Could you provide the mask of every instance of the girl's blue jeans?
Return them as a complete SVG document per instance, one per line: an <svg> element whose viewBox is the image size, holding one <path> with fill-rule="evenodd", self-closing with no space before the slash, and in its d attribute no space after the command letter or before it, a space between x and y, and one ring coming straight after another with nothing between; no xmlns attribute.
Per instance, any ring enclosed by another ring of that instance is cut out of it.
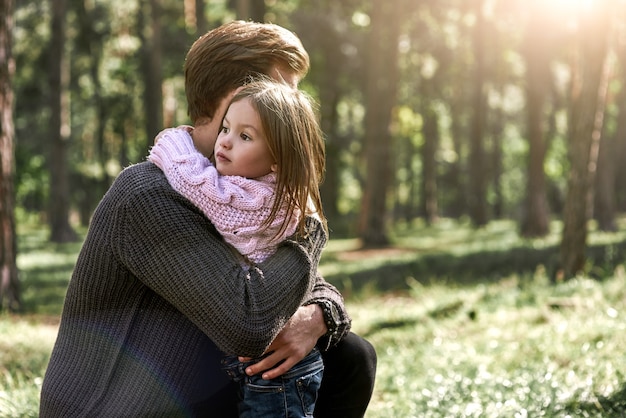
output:
<svg viewBox="0 0 626 418"><path fill-rule="evenodd" d="M240 383L240 400L238 405L240 418L272 418L276 417L287 418L312 417L318 392L322 379L324 367L320 351L316 348L302 360L283 375L271 380L264 380L259 375L247 376L244 371L246 367L260 360L256 359L249 362L240 362L236 356L227 356L222 360L223 368L233 381Z"/></svg>

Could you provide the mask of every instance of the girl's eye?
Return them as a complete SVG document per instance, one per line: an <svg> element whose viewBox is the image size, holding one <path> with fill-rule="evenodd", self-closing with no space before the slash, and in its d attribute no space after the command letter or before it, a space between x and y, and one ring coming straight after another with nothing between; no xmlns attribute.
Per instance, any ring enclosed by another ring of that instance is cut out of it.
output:
<svg viewBox="0 0 626 418"><path fill-rule="evenodd" d="M247 141L253 140L252 139L252 138L246 134L244 133L242 133L241 136L242 140Z"/></svg>
<svg viewBox="0 0 626 418"><path fill-rule="evenodd" d="M220 130L220 133L228 133L228 128L224 126L222 126Z"/></svg>

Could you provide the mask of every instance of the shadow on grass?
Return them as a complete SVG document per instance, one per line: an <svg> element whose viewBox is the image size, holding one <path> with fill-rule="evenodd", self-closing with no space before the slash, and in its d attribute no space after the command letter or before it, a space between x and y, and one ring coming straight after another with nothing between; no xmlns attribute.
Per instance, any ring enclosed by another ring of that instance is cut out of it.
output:
<svg viewBox="0 0 626 418"><path fill-rule="evenodd" d="M413 327L419 322L420 318L403 318L394 320L376 322L366 331L368 332L363 333L363 337L367 338L380 331L384 330L397 329L401 329L407 327Z"/></svg>
<svg viewBox="0 0 626 418"><path fill-rule="evenodd" d="M374 334L384 330L401 329L414 327L418 324L423 322L427 318L438 320L452 317L462 312L465 305L464 301L458 300L439 305L424 314L426 316L414 316L374 322L370 327L363 335L365 338L370 337ZM472 310L467 313L469 319L474 320L475 313Z"/></svg>
<svg viewBox="0 0 626 418"><path fill-rule="evenodd" d="M20 313L35 314L60 315L64 301L65 295L74 264L74 261L68 263L52 266L47 265L20 270L20 279L22 290L22 304Z"/></svg>
<svg viewBox="0 0 626 418"><path fill-rule="evenodd" d="M511 275L533 275L540 266L551 279L555 280L559 266L559 246L553 246L539 249L527 247L516 247L501 251L483 251L465 255L443 254L432 254L422 255L413 260L391 261L379 267L347 274L341 273L326 275L326 279L335 285L343 292L358 292L364 289L383 291L405 290L410 288L407 279L412 278L425 286L437 280L447 283L466 285L494 282ZM587 274L592 277L601 278L613 273L615 267L626 261L626 242L602 245L587 246L587 259L590 266Z"/></svg>
<svg viewBox="0 0 626 418"><path fill-rule="evenodd" d="M596 416L600 413L602 417L611 418L622 418L626 416L626 383L624 383L620 389L608 397L598 397L597 401L587 402L582 403L578 402L573 402L566 405L564 412L572 415L570 416Z"/></svg>

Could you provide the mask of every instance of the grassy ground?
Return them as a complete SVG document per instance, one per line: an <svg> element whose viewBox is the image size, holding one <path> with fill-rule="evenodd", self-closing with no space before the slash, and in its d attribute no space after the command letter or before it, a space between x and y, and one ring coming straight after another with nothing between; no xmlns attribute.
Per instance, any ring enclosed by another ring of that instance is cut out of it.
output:
<svg viewBox="0 0 626 418"><path fill-rule="evenodd" d="M354 240L333 241L328 246L321 271L342 289L354 322L354 330L369 339L377 348L379 363L375 392L366 417L626 417L626 331L626 278L621 257L624 235L591 233L592 263L587 275L570 281L553 283L550 267L558 240L557 232L546 239L529 241L517 238L513 224L501 221L477 232L458 224L443 222L435 228L413 226L396 235L397 247L381 251L359 251ZM20 315L0 315L0 417L37 417L39 389L56 332L64 290L80 245L51 246L45 243L45 232L21 227L19 263L26 311Z"/></svg>
<svg viewBox="0 0 626 418"><path fill-rule="evenodd" d="M350 302L349 308L356 321L355 328L378 348L379 369L374 397L367 417L626 417L626 394L624 390L626 363L623 348L626 343L626 278L622 270L614 277L603 282L587 279L579 279L552 287L541 275L524 281L514 277L505 279L500 283L481 286L452 287L440 284L425 288L418 284L410 294L371 297L366 300Z"/></svg>

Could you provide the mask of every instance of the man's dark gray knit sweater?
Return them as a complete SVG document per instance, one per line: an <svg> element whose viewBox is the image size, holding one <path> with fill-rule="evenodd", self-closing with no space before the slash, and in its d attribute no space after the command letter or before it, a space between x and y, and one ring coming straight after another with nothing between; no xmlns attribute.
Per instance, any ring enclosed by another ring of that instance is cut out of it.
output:
<svg viewBox="0 0 626 418"><path fill-rule="evenodd" d="M308 219L309 237L301 240L286 240L271 259L245 272L231 248L224 243L208 220L188 201L172 189L160 170L150 162L133 165L123 171L98 206L69 284L59 332L42 387L40 417L196 416L195 408L229 381L215 360L222 352L255 357L263 353L287 321L300 305L321 299L331 300L339 308L341 319L339 338L348 331L350 322L338 291L317 275L316 267L327 238L318 222Z"/></svg>

